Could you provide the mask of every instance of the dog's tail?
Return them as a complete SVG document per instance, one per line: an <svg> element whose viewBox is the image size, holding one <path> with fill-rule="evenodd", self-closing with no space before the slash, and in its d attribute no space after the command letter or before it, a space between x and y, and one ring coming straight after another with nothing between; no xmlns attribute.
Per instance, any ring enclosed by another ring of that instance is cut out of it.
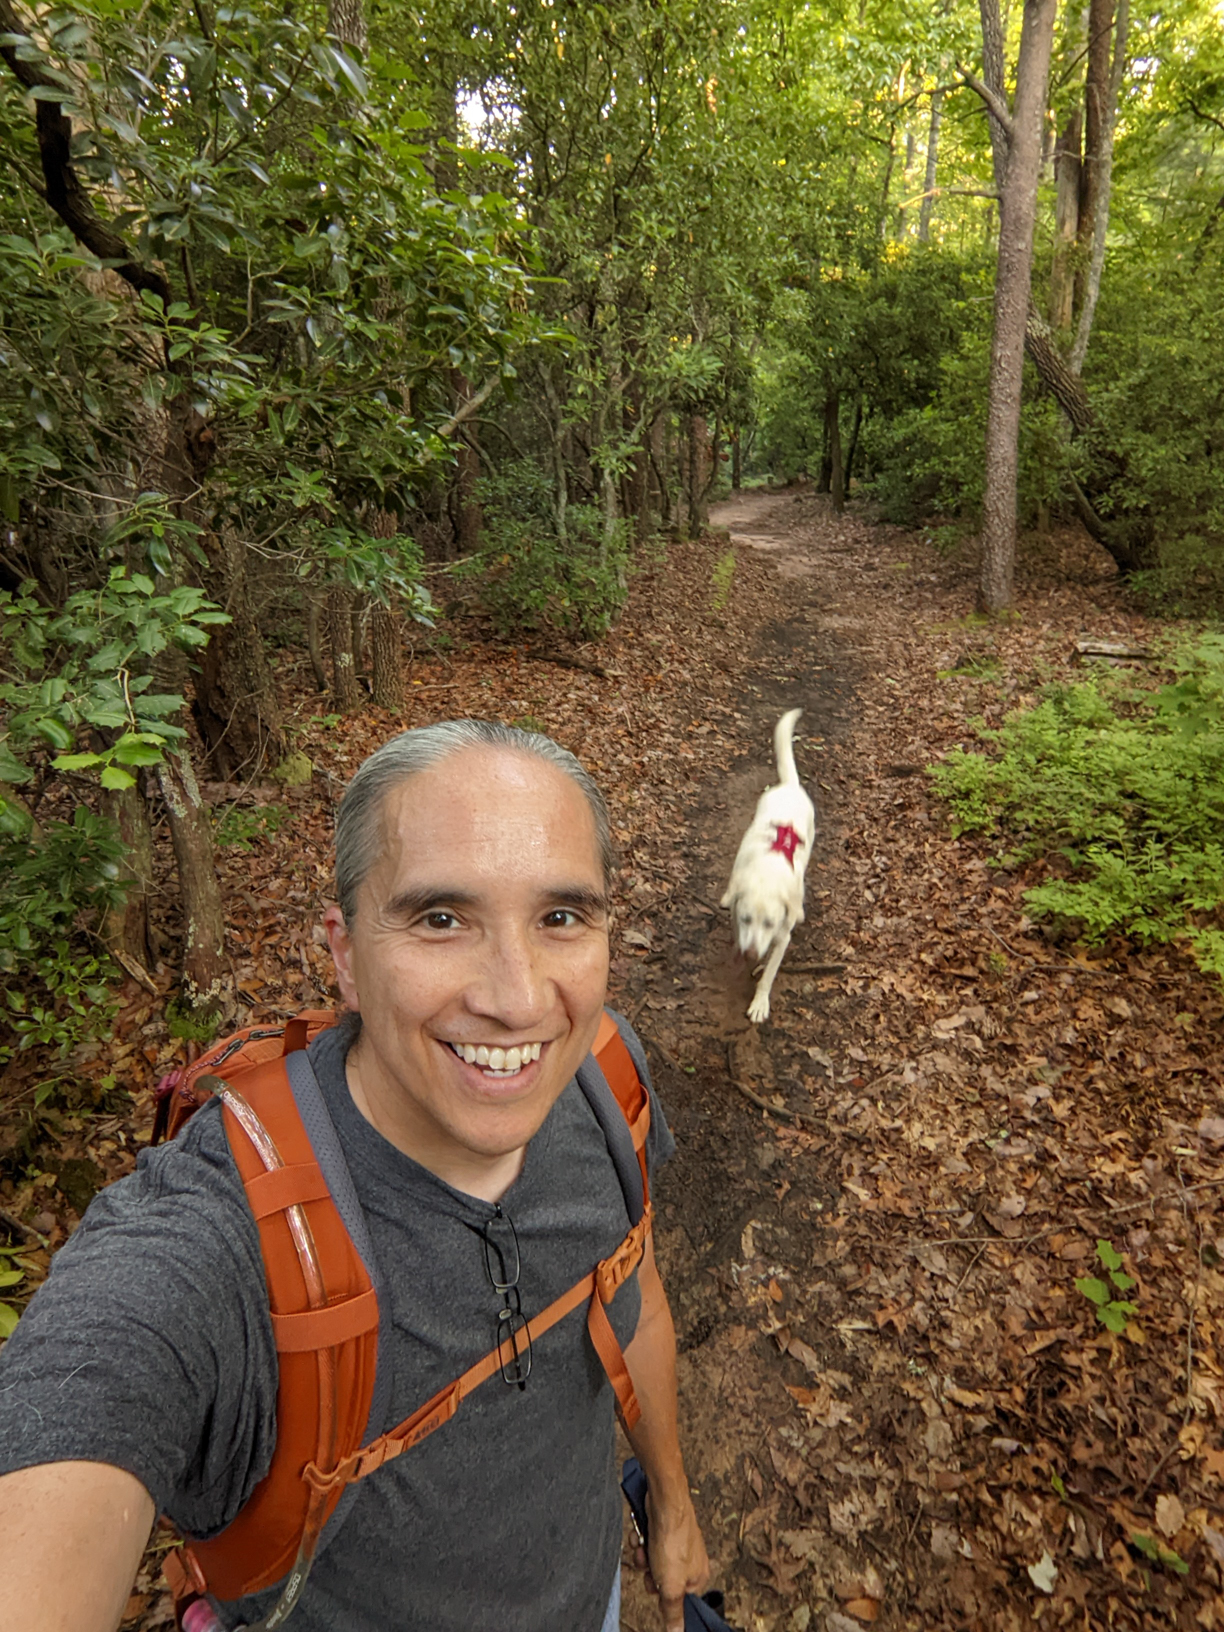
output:
<svg viewBox="0 0 1224 1632"><path fill-rule="evenodd" d="M798 785L799 781L793 750L793 737L795 725L802 713L802 709L792 709L782 716L775 728L774 742L777 770L780 783Z"/></svg>

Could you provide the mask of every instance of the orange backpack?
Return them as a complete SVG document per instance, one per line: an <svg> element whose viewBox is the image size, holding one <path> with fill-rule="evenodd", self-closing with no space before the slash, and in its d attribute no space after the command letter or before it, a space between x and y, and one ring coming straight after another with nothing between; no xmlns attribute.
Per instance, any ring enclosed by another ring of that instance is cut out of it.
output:
<svg viewBox="0 0 1224 1632"><path fill-rule="evenodd" d="M218 1625L203 1595L231 1601L287 1578L279 1602L257 1626L276 1627L299 1599L324 1527L347 1489L451 1419L464 1397L501 1368L498 1349L486 1355L397 1426L383 1433L376 1392L379 1316L375 1266L356 1193L305 1048L336 1016L306 1011L283 1026L249 1028L224 1041L160 1085L152 1142L177 1134L198 1107L214 1094L222 1099L224 1127L259 1231L279 1366L276 1441L270 1469L233 1521L211 1541L187 1541L166 1555L164 1566L181 1624L193 1629ZM651 1108L642 1075L615 1018L605 1011L595 1045L577 1077L604 1134L626 1198L632 1228L612 1255L529 1322L525 1332L532 1342L585 1301L588 1328L626 1424L632 1428L640 1413L623 1355L604 1308L640 1263L651 1226L645 1147Z"/></svg>

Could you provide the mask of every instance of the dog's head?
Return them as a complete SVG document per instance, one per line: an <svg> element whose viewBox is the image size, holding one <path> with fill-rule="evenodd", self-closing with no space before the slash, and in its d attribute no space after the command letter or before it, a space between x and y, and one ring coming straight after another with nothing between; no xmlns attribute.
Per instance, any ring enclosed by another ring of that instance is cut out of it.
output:
<svg viewBox="0 0 1224 1632"><path fill-rule="evenodd" d="M795 923L788 906L775 892L755 889L749 885L728 891L720 904L731 909L738 946L742 954L765 958L774 942Z"/></svg>

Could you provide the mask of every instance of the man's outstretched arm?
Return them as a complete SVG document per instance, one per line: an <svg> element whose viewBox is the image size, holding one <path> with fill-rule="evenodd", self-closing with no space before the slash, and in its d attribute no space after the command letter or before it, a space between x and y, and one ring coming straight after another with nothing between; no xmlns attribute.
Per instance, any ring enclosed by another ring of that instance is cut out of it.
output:
<svg viewBox="0 0 1224 1632"><path fill-rule="evenodd" d="M0 1632L114 1632L119 1625L154 1518L154 1504L146 1488L132 1474L108 1464L66 1460L22 1469L0 1477Z"/></svg>
<svg viewBox="0 0 1224 1632"><path fill-rule="evenodd" d="M683 1632L683 1597L686 1592L702 1592L710 1576L709 1560L693 1506L678 1439L676 1377L676 1348L674 1327L654 1256L653 1242L648 1236L646 1251L638 1272L642 1304L637 1332L624 1354L641 1410L640 1420L628 1437L648 1479L649 1566L659 1596L666 1632Z"/></svg>

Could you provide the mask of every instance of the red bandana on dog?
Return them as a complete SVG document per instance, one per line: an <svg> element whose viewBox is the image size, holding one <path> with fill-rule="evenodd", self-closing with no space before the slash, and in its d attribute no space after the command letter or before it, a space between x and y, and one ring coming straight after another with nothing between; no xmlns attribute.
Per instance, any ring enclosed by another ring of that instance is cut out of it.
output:
<svg viewBox="0 0 1224 1632"><path fill-rule="evenodd" d="M776 837L770 848L771 853L777 852L783 854L793 869L795 851L802 847L804 841L791 825L777 825L776 830Z"/></svg>

